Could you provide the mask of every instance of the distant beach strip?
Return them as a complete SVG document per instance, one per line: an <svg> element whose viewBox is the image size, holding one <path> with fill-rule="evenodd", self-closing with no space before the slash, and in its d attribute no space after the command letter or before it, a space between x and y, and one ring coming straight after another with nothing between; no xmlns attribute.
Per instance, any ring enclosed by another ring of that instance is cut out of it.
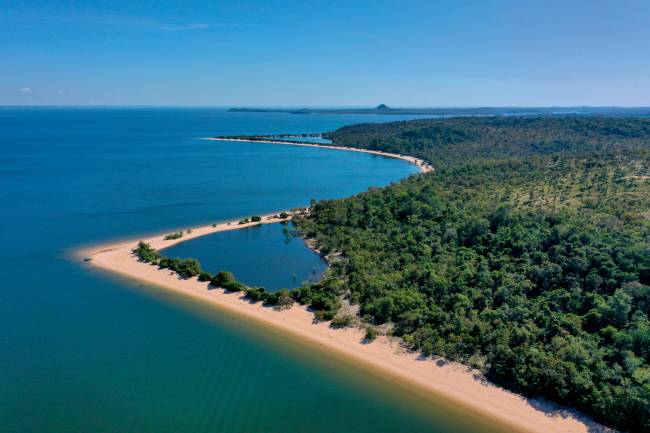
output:
<svg viewBox="0 0 650 433"><path fill-rule="evenodd" d="M185 241L214 233L291 220L297 214L305 214L308 208L285 210L286 218L280 218L277 213L261 216L259 221L230 221L185 230L181 237L172 237L162 234L83 249L77 252L78 256L93 266L200 301L208 305L227 310L295 337L306 343L353 360L366 367L379 371L403 385L407 385L432 398L455 405L467 411L468 415L491 421L508 431L543 433L551 432L582 433L611 431L580 415L536 400L531 400L489 383L476 371L466 366L444 360L422 362L417 353L405 350L398 338L381 336L371 343L365 342L365 330L357 328L332 329L327 322L315 322L313 314L306 307L294 304L291 308L282 310L267 306L260 302L253 303L240 292L234 293L218 288L209 288L209 283L194 278L182 279L174 272L140 261L133 251L141 240L159 251ZM410 156L377 151L329 145L258 138L252 139L220 137L206 138L218 141L243 141L313 147L360 152L404 160L414 165L424 174L435 169L423 160Z"/></svg>
<svg viewBox="0 0 650 433"><path fill-rule="evenodd" d="M251 142L273 144L278 144L311 147L358 152L377 155L389 158L400 159L408 162L414 165L423 173L432 172L434 168L423 160L410 156L385 152L376 150L371 150L340 146L299 141L275 140L276 139L258 137L244 138L210 137L205 140L220 141L239 142Z"/></svg>

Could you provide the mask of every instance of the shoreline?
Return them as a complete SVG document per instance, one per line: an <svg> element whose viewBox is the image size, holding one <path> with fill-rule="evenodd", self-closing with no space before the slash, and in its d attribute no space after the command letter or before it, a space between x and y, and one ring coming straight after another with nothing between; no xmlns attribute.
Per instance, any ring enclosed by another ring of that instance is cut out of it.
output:
<svg viewBox="0 0 650 433"><path fill-rule="evenodd" d="M421 173L426 173L434 171L434 167L421 159L411 156L392 153L375 150L364 149L340 146L313 143L282 141L255 139L230 138L216 137L209 137L204 140L219 141L250 142L258 143L275 144L321 148L348 151L371 154L390 158L404 160L417 167Z"/></svg>
<svg viewBox="0 0 650 433"><path fill-rule="evenodd" d="M313 315L306 307L295 304L291 309L279 311L245 299L243 294L226 292L222 289L208 289L208 283L195 279L180 279L176 273L139 261L131 251L138 244L139 238L86 248L78 251L79 256L91 259L88 263L92 266L194 299L210 306L222 309L289 334L298 339L357 362L370 369L385 374L404 385L415 386L418 391L459 407L464 411L495 423L510 431L531 432L556 432L579 433L612 431L569 409L558 408L548 403L527 399L488 382L478 372L458 363L441 360L422 360L417 353L408 352L399 343L399 339L382 336L372 343L364 344L365 331L357 328L331 329L328 323L313 323ZM288 212L289 218L279 219L273 216L278 213L262 216L262 221L243 224L232 221L194 228L179 239L164 240L165 233L142 238L158 251L204 235L291 220L296 212ZM405 160L415 165L425 174L434 168L417 158L377 151L315 144L255 140L211 138L208 140L233 141L247 141L317 147L368 153Z"/></svg>

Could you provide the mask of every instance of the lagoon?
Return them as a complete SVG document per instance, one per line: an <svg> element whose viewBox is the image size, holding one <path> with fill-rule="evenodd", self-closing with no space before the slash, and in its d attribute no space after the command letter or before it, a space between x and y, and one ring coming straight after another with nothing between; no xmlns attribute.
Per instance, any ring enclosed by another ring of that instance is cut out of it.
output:
<svg viewBox="0 0 650 433"><path fill-rule="evenodd" d="M326 268L326 262L316 253L307 247L302 239L291 234L292 224L288 222L262 225L242 229L222 232L200 237L162 250L162 254L168 257L195 258L199 260L203 269L215 274L222 270L232 272L238 280L248 286L261 286L272 292L285 288L289 289L297 287L307 281L317 281Z"/></svg>

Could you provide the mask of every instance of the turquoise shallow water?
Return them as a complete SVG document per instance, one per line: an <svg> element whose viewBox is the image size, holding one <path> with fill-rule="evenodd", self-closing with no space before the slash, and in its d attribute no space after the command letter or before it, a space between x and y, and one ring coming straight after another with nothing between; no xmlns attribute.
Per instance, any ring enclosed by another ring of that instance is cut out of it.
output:
<svg viewBox="0 0 650 433"><path fill-rule="evenodd" d="M0 234L4 247L0 253L0 426L0 433L22 432L459 432L482 431L481 427L441 405L423 401L342 360L327 356L222 311L210 310L156 289L102 274L72 260L69 253L80 246L306 205L310 199L342 197L397 180L414 172L414 168L400 161L363 154L292 146L207 141L198 139L209 135L324 132L348 123L394 120L398 117L362 116L310 116L228 113L221 109L69 108L0 108Z"/></svg>

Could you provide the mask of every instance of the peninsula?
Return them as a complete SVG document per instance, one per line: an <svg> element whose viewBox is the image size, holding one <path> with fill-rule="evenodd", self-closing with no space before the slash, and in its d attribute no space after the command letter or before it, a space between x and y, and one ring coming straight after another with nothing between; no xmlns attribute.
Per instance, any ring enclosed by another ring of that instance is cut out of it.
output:
<svg viewBox="0 0 650 433"><path fill-rule="evenodd" d="M433 166L421 159L411 156L395 153L386 152L381 150L369 149L323 144L312 143L301 141L291 141L280 139L276 139L270 136L257 136L227 137L224 136L220 137L213 137L207 138L207 140L220 141L237 141L254 142L272 144L280 144L297 146L301 146L358 152L376 155L384 157L398 159L406 161L416 166L422 173L433 172Z"/></svg>
<svg viewBox="0 0 650 433"><path fill-rule="evenodd" d="M219 308L224 308L299 338L306 343L347 357L394 378L404 385L408 384L435 398L441 398L482 417L489 419L514 431L539 432L582 432L607 431L604 428L575 412L559 409L552 405L531 400L489 383L478 369L445 360L422 362L419 354L408 349L400 338L380 334L369 337L368 330L363 327L347 326L335 330L326 320L315 321L314 313L306 305L280 309L269 307L260 302L252 304L245 294L216 288L196 278L182 278L176 273L142 261L133 253L140 241L157 251L184 241L220 231L230 230L294 219L303 227L311 217L308 213L300 215L288 210L282 219L277 214L261 216L254 221L244 220L225 222L187 230L180 236L160 235L91 248L80 252L93 266L191 297ZM380 150L293 142L288 141L281 144L322 147L363 152L401 159L417 165L421 172L432 172L432 166L423 159ZM327 245L316 235L314 243L319 249ZM264 140L270 143L279 143L273 140ZM227 140L222 136L214 140ZM321 210L315 209L317 217ZM313 228L308 228L313 235Z"/></svg>

